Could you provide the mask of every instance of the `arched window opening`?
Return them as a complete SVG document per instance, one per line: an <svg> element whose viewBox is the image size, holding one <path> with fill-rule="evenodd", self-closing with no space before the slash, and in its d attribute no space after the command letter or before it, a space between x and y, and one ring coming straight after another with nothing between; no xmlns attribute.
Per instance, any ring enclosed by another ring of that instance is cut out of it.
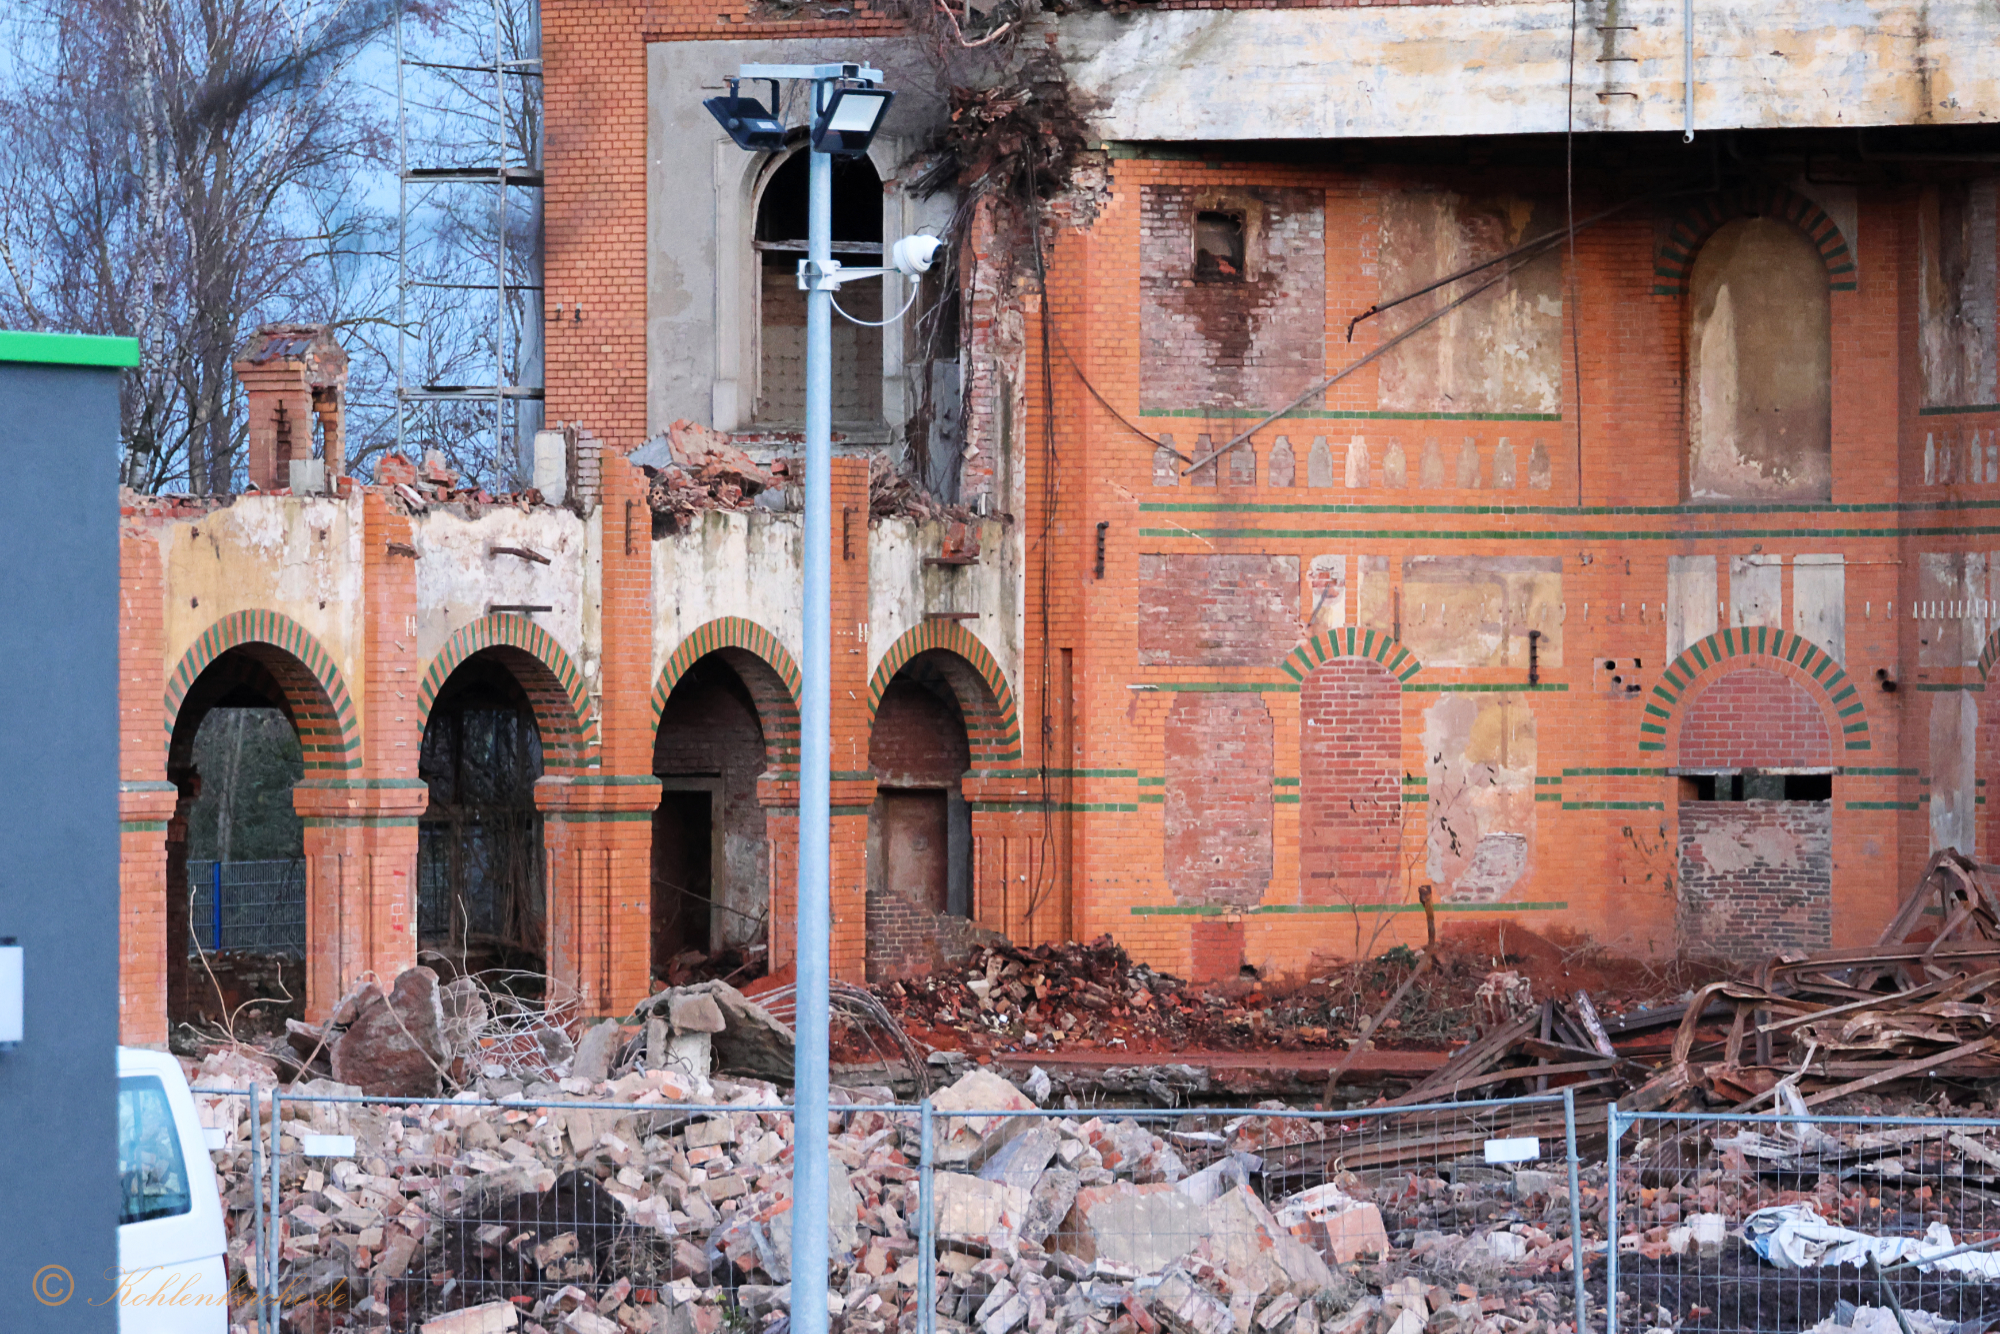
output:
<svg viewBox="0 0 2000 1334"><path fill-rule="evenodd" d="M1691 270L1687 350L1688 494L1691 499L1762 501L1823 501L1831 498L1831 345L1829 291L1824 263L1808 238L1791 225L1770 218L1752 217L1727 222L1704 243Z"/></svg>
<svg viewBox="0 0 2000 1334"><path fill-rule="evenodd" d="M809 152L795 151L772 172L759 199L753 244L759 256L760 380L754 419L760 426L797 427L803 424L805 397L805 294L797 285L797 262L806 257ZM833 320L832 420L837 427L878 428L882 420L882 330L854 324L836 314ZM833 258L851 266L882 264L882 182L872 162L864 157L833 161ZM839 290L835 297L843 309L862 321L882 319L881 282L864 279Z"/></svg>
<svg viewBox="0 0 2000 1334"><path fill-rule="evenodd" d="M425 728L418 773L429 785L430 803L419 824L419 943L427 963L449 974L486 973L494 986L523 995L540 995L545 971L546 903L542 818L534 802L534 784L543 772L543 750L530 699L514 675L489 649L462 662L440 689Z"/></svg>

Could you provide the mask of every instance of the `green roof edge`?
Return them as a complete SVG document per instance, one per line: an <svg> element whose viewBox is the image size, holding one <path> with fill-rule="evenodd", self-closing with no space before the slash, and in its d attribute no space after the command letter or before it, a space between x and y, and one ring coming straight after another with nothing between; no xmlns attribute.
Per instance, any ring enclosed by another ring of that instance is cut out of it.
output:
<svg viewBox="0 0 2000 1334"><path fill-rule="evenodd" d="M139 363L139 342L136 338L123 337L0 330L0 361L8 362L97 366L111 368L136 367Z"/></svg>

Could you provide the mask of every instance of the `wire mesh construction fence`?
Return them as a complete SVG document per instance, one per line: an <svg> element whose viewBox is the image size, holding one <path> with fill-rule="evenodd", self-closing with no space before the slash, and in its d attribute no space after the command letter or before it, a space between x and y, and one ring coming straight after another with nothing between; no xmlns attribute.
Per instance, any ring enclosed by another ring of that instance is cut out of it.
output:
<svg viewBox="0 0 2000 1334"><path fill-rule="evenodd" d="M304 861L295 857L287 860L231 861L188 860L187 869L190 898L189 955L226 950L304 958L306 942L306 897Z"/></svg>
<svg viewBox="0 0 2000 1334"><path fill-rule="evenodd" d="M1980 1334L2000 1317L2000 1120L1947 1117L1889 1117L1622 1112L1613 1107L1607 1158L1614 1245L1608 1255L1608 1286L1617 1294L1606 1334L1723 1334L1738 1331L1816 1331L1820 1334Z"/></svg>
<svg viewBox="0 0 2000 1334"><path fill-rule="evenodd" d="M1457 1330L1518 1334L1573 1330L1583 1287L1569 1258L1580 1221L1573 1106L1567 1096L1328 1112L1283 1109L1042 1109L1017 1094L981 1108L948 1090L922 1105L838 1102L831 1113L830 1312L852 1334L954 1332L1361 1334ZM231 1221L232 1325L261 1332L369 1331L719 1334L789 1327L792 1115L764 1086L712 1104L668 1101L669 1082L638 1073L613 1086L619 1101L396 1100L334 1095L197 1090Z"/></svg>

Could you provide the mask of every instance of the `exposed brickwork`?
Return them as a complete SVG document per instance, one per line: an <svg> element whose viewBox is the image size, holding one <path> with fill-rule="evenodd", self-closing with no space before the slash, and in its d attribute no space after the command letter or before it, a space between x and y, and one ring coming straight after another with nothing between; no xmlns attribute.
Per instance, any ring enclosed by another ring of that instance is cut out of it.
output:
<svg viewBox="0 0 2000 1334"><path fill-rule="evenodd" d="M897 676L883 693L869 741L869 763L879 784L896 787L954 787L971 764L965 725L954 701L905 674Z"/></svg>
<svg viewBox="0 0 2000 1334"><path fill-rule="evenodd" d="M1339 657L1313 670L1300 689L1300 901L1311 904L1374 903L1398 899L1401 885L1402 783L1401 684L1387 669L1369 658Z"/></svg>
<svg viewBox="0 0 2000 1334"><path fill-rule="evenodd" d="M1832 763L1829 729L1819 706L1805 688L1772 668L1748 667L1728 671L1709 684L1689 703L1679 732L1678 765L1689 768L1792 767L1825 767Z"/></svg>
<svg viewBox="0 0 2000 1334"><path fill-rule="evenodd" d="M1146 408L1247 408L1268 411L1282 404L1322 375L1326 299L1324 277L1324 192L1254 186L1148 186L1142 193L1141 288L1143 292L1141 402ZM1244 273L1206 276L1196 272L1196 216L1213 211L1241 223Z"/></svg>
<svg viewBox="0 0 2000 1334"><path fill-rule="evenodd" d="M1252 554L1144 554L1139 559L1139 660L1143 665L1244 666L1272 664L1297 643L1300 562L1296 557Z"/></svg>
<svg viewBox="0 0 2000 1334"><path fill-rule="evenodd" d="M1252 906L1261 901L1272 875L1272 820L1273 731L1270 710L1254 695L1194 693L1177 696L1166 718L1166 873L1176 901L1187 904Z"/></svg>
<svg viewBox="0 0 2000 1334"><path fill-rule="evenodd" d="M1746 801L1680 804L1680 940L1684 950L1753 964L1780 952L1802 953L1828 948L1832 941L1832 803Z"/></svg>
<svg viewBox="0 0 2000 1334"><path fill-rule="evenodd" d="M1246 932L1242 918L1199 918L1193 925L1192 963L1191 976L1196 983L1209 984L1238 980L1245 958Z"/></svg>

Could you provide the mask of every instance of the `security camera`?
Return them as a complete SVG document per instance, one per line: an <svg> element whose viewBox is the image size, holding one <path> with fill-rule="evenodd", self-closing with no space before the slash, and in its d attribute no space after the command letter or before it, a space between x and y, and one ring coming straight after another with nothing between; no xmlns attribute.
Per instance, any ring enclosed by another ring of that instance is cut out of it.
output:
<svg viewBox="0 0 2000 1334"><path fill-rule="evenodd" d="M945 242L933 236L919 234L904 237L892 245L891 258L893 267L905 276L914 279L929 271L940 251L944 250Z"/></svg>

